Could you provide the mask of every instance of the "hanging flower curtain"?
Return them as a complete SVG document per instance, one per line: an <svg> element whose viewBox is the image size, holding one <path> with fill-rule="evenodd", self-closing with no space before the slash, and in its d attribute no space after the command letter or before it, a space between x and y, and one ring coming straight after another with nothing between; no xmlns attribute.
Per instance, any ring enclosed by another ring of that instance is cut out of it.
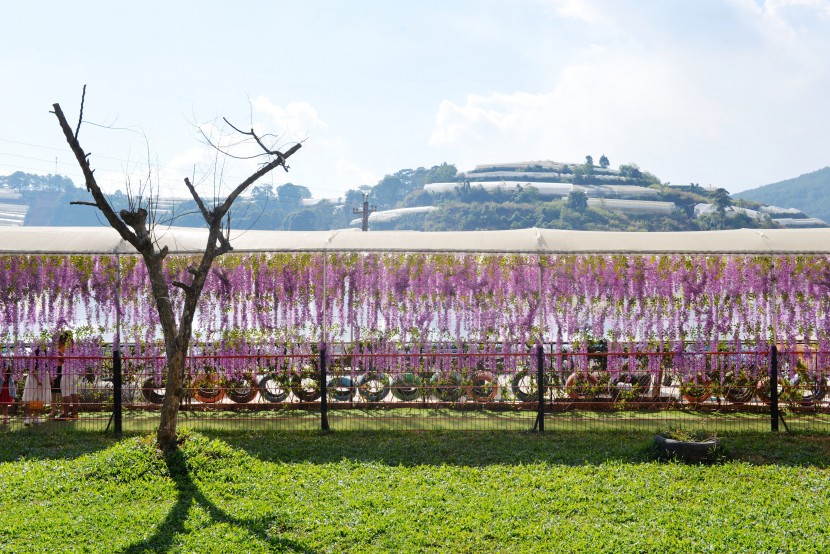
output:
<svg viewBox="0 0 830 554"><path fill-rule="evenodd" d="M207 279L196 322L197 341L214 343L214 351L270 355L286 353L287 348L312 355L315 343L345 341L362 345L353 355L359 360L361 353L418 352L426 348L492 352L496 343L503 352L524 352L539 335L560 345L576 340L582 349L589 341L604 337L611 351L639 352L660 348L681 354L690 341L698 351L716 350L722 340L738 347L767 345L775 330L784 350L794 350L798 341L814 341L820 365L825 365L824 353L830 349L830 260L826 257L807 257L597 256L534 256L524 255L303 253L283 254L227 255L220 259ZM159 324L146 270L135 256L0 256L0 335L6 344L30 343L51 335L63 325L88 328L100 345L102 337L111 335L115 327L116 264L120 264L121 321L126 340L145 349L158 349ZM186 280L190 258L169 256L166 262L167 280ZM171 300L176 307L183 301L180 289L171 286ZM609 370L618 371L626 360L610 360ZM689 364L701 366L700 356Z"/></svg>

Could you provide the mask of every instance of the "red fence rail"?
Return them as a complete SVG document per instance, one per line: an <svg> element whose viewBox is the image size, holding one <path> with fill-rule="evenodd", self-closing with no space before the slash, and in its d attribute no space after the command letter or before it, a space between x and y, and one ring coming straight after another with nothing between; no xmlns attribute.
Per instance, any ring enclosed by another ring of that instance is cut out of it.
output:
<svg viewBox="0 0 830 554"><path fill-rule="evenodd" d="M792 417L830 414L830 369L819 363L826 356L793 351L780 353L775 349L737 349L718 351L642 351L590 352L556 351L554 345L539 346L521 352L482 351L354 352L340 348L331 353L325 348L312 353L195 354L186 358L186 394L181 409L186 412L209 414L222 412L224 418L270 412L304 411L319 417L321 428L327 428L329 412L370 419L369 411L387 412L409 410L409 417L429 418L432 411L463 413L478 412L520 414L537 429L545 430L545 419L561 414L604 414L619 419L625 413L685 412L769 416L769 428L777 429L782 407ZM5 409L21 412L25 392L36 374L53 381L60 366L62 375L75 381L82 419L114 420L119 431L122 414L157 413L165 395L164 357L126 354L116 361L112 355L61 356L28 354L0 356L4 371L17 395ZM65 403L52 397L42 404Z"/></svg>

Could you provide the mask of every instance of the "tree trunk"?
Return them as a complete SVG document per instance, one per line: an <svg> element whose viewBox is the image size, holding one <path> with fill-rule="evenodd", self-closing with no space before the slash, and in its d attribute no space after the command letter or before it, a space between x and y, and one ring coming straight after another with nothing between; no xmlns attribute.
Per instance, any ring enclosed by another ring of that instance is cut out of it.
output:
<svg viewBox="0 0 830 554"><path fill-rule="evenodd" d="M183 387L185 364L187 352L187 344L181 348L177 348L171 360L168 356L167 379L167 385L161 411L161 419L157 433L157 443L163 450L168 451L177 447L177 421L178 413L184 393Z"/></svg>

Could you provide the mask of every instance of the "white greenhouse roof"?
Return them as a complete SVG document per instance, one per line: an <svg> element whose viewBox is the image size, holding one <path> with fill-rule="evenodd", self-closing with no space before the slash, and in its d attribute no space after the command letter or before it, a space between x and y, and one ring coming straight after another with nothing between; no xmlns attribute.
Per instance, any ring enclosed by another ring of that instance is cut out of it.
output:
<svg viewBox="0 0 830 554"><path fill-rule="evenodd" d="M369 252L437 252L587 254L660 254L664 253L789 255L794 254L830 254L830 229L747 229L719 231L673 232L609 232L556 230L531 228L519 230L444 232L392 231L361 232L353 229L329 231L231 231L231 241L235 252L303 252L314 251ZM134 249L109 227L24 227L0 228L0 254L135 254ZM203 250L207 235L206 229L184 228L167 228L157 233L159 244L168 246L172 253L194 253Z"/></svg>
<svg viewBox="0 0 830 554"><path fill-rule="evenodd" d="M387 222L396 220L406 215L422 214L437 210L437 208L433 206L418 206L420 207L399 208L374 212L371 212L368 217L369 223ZM352 226L361 224L363 218L354 218L350 223Z"/></svg>

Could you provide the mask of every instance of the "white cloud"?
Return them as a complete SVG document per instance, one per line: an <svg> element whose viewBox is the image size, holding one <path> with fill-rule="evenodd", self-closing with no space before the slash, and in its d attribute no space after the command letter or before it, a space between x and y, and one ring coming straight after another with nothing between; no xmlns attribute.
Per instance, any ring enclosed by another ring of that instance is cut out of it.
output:
<svg viewBox="0 0 830 554"><path fill-rule="evenodd" d="M371 172L363 170L349 160L343 159L339 159L336 164L337 183L341 186L350 189L355 189L360 186L368 184L371 185L378 181L378 177Z"/></svg>
<svg viewBox="0 0 830 554"><path fill-rule="evenodd" d="M652 145L654 132L681 134L703 140L717 134L720 119L718 107L702 99L675 65L657 56L620 57L605 49L595 48L585 60L565 68L553 90L540 93L515 92L511 93L471 94L460 104L445 99L439 106L430 143L435 147L466 152L465 159L475 156L478 162L533 158L578 161L596 149L614 150L627 157L617 162L627 162Z"/></svg>
<svg viewBox="0 0 830 554"><path fill-rule="evenodd" d="M543 5L551 7L556 14L561 17L579 20L593 24L602 23L606 21L600 10L595 7L587 0L540 0Z"/></svg>
<svg viewBox="0 0 830 554"><path fill-rule="evenodd" d="M626 18L625 33L608 38L603 45L584 46L572 53L547 90L523 90L520 83L499 83L500 89L493 92L474 91L461 98L446 98L439 102L429 143L443 158L455 160L461 170L482 163L540 159L579 162L587 155L608 154L613 164L635 162L667 181L723 185L733 192L794 176L827 165L825 124L830 118L830 109L823 99L830 84L830 71L825 61L830 53L830 0L727 0L722 7L733 10L747 24L743 32L714 29L708 34L695 34L695 30L673 29L682 22L665 20L674 13L636 13ZM575 17L585 3L552 2L566 12L570 8ZM666 28L657 34L652 26L662 22ZM602 12L611 20L615 14Z"/></svg>
<svg viewBox="0 0 830 554"><path fill-rule="evenodd" d="M821 24L830 20L830 0L764 0L759 3L755 0L728 0L742 13L747 17L768 42L785 46L791 48L797 48L804 45L809 38L809 29L817 23ZM818 31L819 37L822 41L826 40L826 31Z"/></svg>
<svg viewBox="0 0 830 554"><path fill-rule="evenodd" d="M275 104L266 96L259 96L252 101L252 106L256 112L269 116L272 120L268 126L272 129L276 129L287 141L299 141L327 127L326 123L320 118L316 109L309 103L305 101L290 102L283 107Z"/></svg>

